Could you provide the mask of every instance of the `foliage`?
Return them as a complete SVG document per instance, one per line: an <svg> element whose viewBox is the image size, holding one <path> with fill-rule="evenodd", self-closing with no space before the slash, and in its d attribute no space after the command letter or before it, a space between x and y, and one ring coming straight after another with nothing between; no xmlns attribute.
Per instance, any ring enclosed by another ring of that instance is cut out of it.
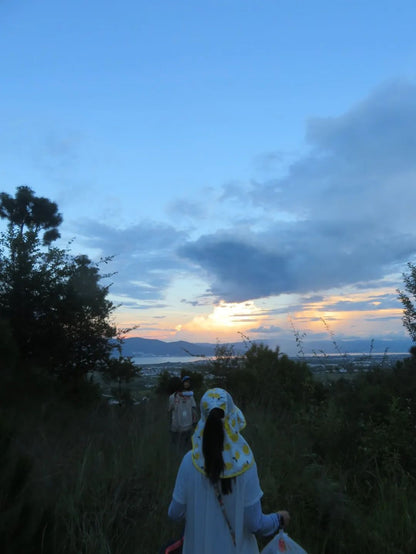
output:
<svg viewBox="0 0 416 554"><path fill-rule="evenodd" d="M43 231L42 241L44 245L49 245L60 236L57 228L62 222L62 216L58 212L57 204L43 197L35 197L33 192L28 186L19 186L14 198L6 193L0 193L0 217L8 220L11 227L14 231L14 235L18 238L22 239L24 235L24 228L29 229L36 235Z"/></svg>
<svg viewBox="0 0 416 554"><path fill-rule="evenodd" d="M403 305L403 323L409 333L412 340L416 342L416 309L415 305L416 297L416 264L408 263L409 273L403 275L405 291L398 291L399 295L399 298Z"/></svg>
<svg viewBox="0 0 416 554"><path fill-rule="evenodd" d="M204 385L204 376L202 372L197 370L187 369L192 364L187 364L187 367L181 369L181 380L185 376L190 377L191 386L191 390L198 392L200 392Z"/></svg>
<svg viewBox="0 0 416 554"><path fill-rule="evenodd" d="M68 251L52 247L52 242L59 237L58 226L62 220L55 203L35 196L32 190L27 187L19 187L14 198L3 192L0 196L0 216L8 221L7 231L1 234L0 243L0 310L16 350L16 364L21 371L40 369L74 384L78 383L90 371L108 364L112 346L109 340L116 332L109 319L115 307L107 298L108 287L102 285L98 265L93 263L86 255L72 256Z"/></svg>
<svg viewBox="0 0 416 554"><path fill-rule="evenodd" d="M254 398L261 398L262 405L270 405L273 410L285 410L298 403L304 402L313 390L311 374L305 362L289 359L287 355L281 353L278 346L274 351L268 346L261 343L250 342L250 346L243 356L235 356L233 346L217 346L216 355L213 364L213 373L216 377L217 383L230 391L243 408Z"/></svg>
<svg viewBox="0 0 416 554"><path fill-rule="evenodd" d="M231 375L240 368L241 357L237 356L234 345L223 344L217 343L215 350L214 357L211 363L211 372L216 378L218 386L222 384L227 384Z"/></svg>
<svg viewBox="0 0 416 554"><path fill-rule="evenodd" d="M249 350L245 353L245 362L244 367L256 376L257 386L251 393L263 398L272 405L277 405L282 410L287 409L294 405L303 403L306 399L308 392L308 385L312 380L310 372L305 362L289 359L287 355L280 353L279 346L274 350L263 344L253 344Z"/></svg>
<svg viewBox="0 0 416 554"><path fill-rule="evenodd" d="M119 357L110 359L104 371L104 377L110 381L115 381L120 385L123 383L127 383L131 381L137 374L137 368L133 361L128 357L119 356Z"/></svg>
<svg viewBox="0 0 416 554"><path fill-rule="evenodd" d="M179 376L167 370L160 372L157 379L156 392L158 394L170 395L177 391L182 390L183 386L182 379L185 376L189 376L191 380L192 390L199 392L202 389L204 381L204 377L201 372L182 368Z"/></svg>
<svg viewBox="0 0 416 554"><path fill-rule="evenodd" d="M23 453L17 452L14 446L15 432L6 422L0 419L0 493L0 550L5 554L25 553L30 554L40 552L41 545L45 554L50 552L49 536L45 535L46 526L50 526L48 531L53 529L54 521L51 508L47 503L43 505L42 499L36 495L32 482L34 462L30 457Z"/></svg>
<svg viewBox="0 0 416 554"><path fill-rule="evenodd" d="M163 370L165 371L160 372L157 379L156 392L158 394L166 394L170 395L182 388L182 384L181 380L178 376L173 374L167 370Z"/></svg>
<svg viewBox="0 0 416 554"><path fill-rule="evenodd" d="M122 388L123 384L126 385L138 374L138 369L137 367L130 357L125 357L120 355L117 357L113 357L109 359L103 370L103 377L106 382L113 382L117 383L117 389L113 391L114 395L120 402L127 403L131 402L131 396L127 388Z"/></svg>
<svg viewBox="0 0 416 554"><path fill-rule="evenodd" d="M291 512L290 534L311 554L343 554L354 550L363 554L398 551L409 554L415 551L416 483L414 433L415 414L406 399L414 400L416 380L407 360L392 371L375 370L324 384L325 393L317 400L306 403L301 399L292 398L286 409L279 408L257 396L247 397L244 413L248 422L244 434L254 451L264 496L262 503L265 512L286 508ZM117 408L96 404L81 407L64 400L53 400L40 388L27 396L41 395L40 401L32 403L1 391L0 416L13 422L11 434L5 429L0 452L7 452L7 462L0 473L0 490L10 491L9 483L17 483L6 512L8 531L18 527L24 502L29 518L21 537L6 535L11 545L7 554L20 554L29 543L28 552L60 552L64 554L154 552L163 544L180 532L181 526L167 521L167 510L180 460L175 450L170 448L165 400L159 396L143 405ZM253 362L276 363L276 369L269 374L267 386L261 383L263 396L268 388L275 389L280 380L275 351L262 347L252 352ZM268 540L259 539L260 547Z"/></svg>
<svg viewBox="0 0 416 554"><path fill-rule="evenodd" d="M9 322L3 319L0 319L0 372L1 370L5 371L7 367L9 370L13 370L16 363L17 357L17 347L10 326Z"/></svg>
<svg viewBox="0 0 416 554"><path fill-rule="evenodd" d="M291 512L290 534L311 554L382 553L400 552L410 554L416 551L416 444L413 437L416 423L416 348L411 349L411 356L391 368L380 365L333 380L317 380L304 362L291 360L277 348L251 343L244 356L235 356L234 347L217 345L217 356L212 365L215 383L228 389L245 413L248 427L243 431L255 454L264 496L262 503L265 512L286 508ZM170 448L165 400L159 396L140 406L127 405L122 409L100 404L92 386L84 404L50 393L56 383L27 378L12 386L1 372L0 401L0 550L6 554L36 553L89 554L156 552L159 546L180 532L181 527L168 521L167 510L180 460L175 449ZM110 358L108 315L113 307L106 300L107 288L101 287L98 269L85 257L73 258L66 252L50 247L60 219L52 227L28 208L37 204L27 190L16 195L16 204L8 196L0 196L0 216L9 218L8 232L2 236L0 278L1 329L5 338L0 347L8 368L32 360L60 376L82 375L85 368L106 369L108 378L128 385L133 367L127 358ZM156 391L166 393L177 387L181 378L164 371L159 377ZM412 301L404 302L408 330L413 339L416 319ZM195 389L204 385L202 372L182 369L181 376L190 375ZM407 291L416 297L416 270L406 282ZM64 340L67 332L75 344L73 351ZM53 343L45 340L49 332L55 342L49 350L44 347ZM303 337L298 334L299 351ZM260 547L269 539L259 539ZM23 311L15 317L13 309Z"/></svg>

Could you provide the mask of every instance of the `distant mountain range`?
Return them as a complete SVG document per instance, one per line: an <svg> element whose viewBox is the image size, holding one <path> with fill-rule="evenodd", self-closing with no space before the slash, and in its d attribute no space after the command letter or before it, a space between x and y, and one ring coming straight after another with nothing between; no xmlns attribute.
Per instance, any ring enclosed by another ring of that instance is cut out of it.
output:
<svg viewBox="0 0 416 554"><path fill-rule="evenodd" d="M183 341L166 342L161 340L134 337L125 339L122 348L123 355L134 357L164 356L168 357L185 356L212 357L215 353L217 343L194 343ZM388 340L380 338L374 340L372 345L371 339L337 340L337 346L342 353L356 353L365 355L371 353L377 354L390 353L408 353L412 343L410 339L402 339ZM337 353L332 342L328 340L304 341L303 348L305 355L322 352L328 355ZM280 351L291 356L297 356L295 341L290 344L281 344ZM242 342L223 343L233 347L236 354L243 354L247 349L247 344ZM266 344L274 349L274 344L266 340L255 341L256 342Z"/></svg>
<svg viewBox="0 0 416 554"><path fill-rule="evenodd" d="M384 338L375 338L374 340L370 339L352 339L336 340L337 346L341 352L336 351L335 346L330 339L326 340L305 340L304 345L304 349L305 353L323 352L326 354L360 354L364 355L375 354L408 354L409 350L412 345L412 341L406 338L389 340Z"/></svg>
<svg viewBox="0 0 416 554"><path fill-rule="evenodd" d="M186 355L202 357L203 356L213 356L215 352L216 344L208 343L193 343L185 341L165 342L160 340L135 337L125 339L122 349L123 355L135 357L142 356L186 356ZM246 350L243 343L234 343L235 353L241 353Z"/></svg>

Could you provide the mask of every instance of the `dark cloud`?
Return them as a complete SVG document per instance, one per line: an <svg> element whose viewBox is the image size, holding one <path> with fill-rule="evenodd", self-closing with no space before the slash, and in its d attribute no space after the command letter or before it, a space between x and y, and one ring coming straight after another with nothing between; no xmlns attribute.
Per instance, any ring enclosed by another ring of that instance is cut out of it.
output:
<svg viewBox="0 0 416 554"><path fill-rule="evenodd" d="M310 142L318 147L321 153L336 157L338 164L344 163L349 175L370 169L372 174L378 174L384 178L386 172L393 173L415 168L416 134L416 87L402 82L398 82L381 87L370 97L343 116L336 118L316 118L311 120L308 127L307 137Z"/></svg>
<svg viewBox="0 0 416 554"><path fill-rule="evenodd" d="M416 246L413 212L416 199L416 86L408 83L393 83L378 90L370 97L339 118L314 119L309 122L307 136L310 146L309 152L293 164L285 178L263 184L253 183L249 192L241 191L240 201L246 193L247 207L263 209L263 217L243 234L241 227L203 236L179 248L178 253L185 259L199 266L210 281L212 294L228 301L240 301L285 293L309 293L369 281L376 282L414 257ZM235 197L239 191L228 186L228 195Z"/></svg>
<svg viewBox="0 0 416 554"><path fill-rule="evenodd" d="M371 236L372 230L364 229L364 224L357 228L341 228L335 224L306 225L302 222L294 226L291 232L281 226L275 230L275 240L270 236L274 233L251 235L250 240L232 236L228 233L203 237L180 248L178 253L202 268L211 279L211 293L228 301L240 301L285 293L304 293L342 286L368 279L380 278L391 265L410 258L413 254L415 247L414 239L409 236L389 236L382 242Z"/></svg>
<svg viewBox="0 0 416 554"><path fill-rule="evenodd" d="M186 238L186 234L171 226L147 222L123 229L119 229L103 224L89 220L84 220L77 225L82 243L88 247L99 251L103 257L113 256L112 260L108 265L108 270L116 272L111 289L112 293L128 299L137 298L142 302L147 300L152 304L137 304L136 307L162 307L161 303L157 305L153 302L162 298L164 293L174 277L184 270L186 266L175 254L175 250Z"/></svg>
<svg viewBox="0 0 416 554"><path fill-rule="evenodd" d="M276 183L256 184L252 190L252 198L255 203L272 210L279 209L288 210L303 219L312 220L321 219L352 222L364 219L380 222L383 215L392 216L396 211L409 214L410 210L401 202L409 193L409 180L414 180L416 167L416 85L402 83L395 83L381 88L364 101L345 114L337 118L316 118L309 121L306 134L310 144L310 152L291 165L288 175Z"/></svg>
<svg viewBox="0 0 416 554"><path fill-rule="evenodd" d="M232 301L241 301L251 298L267 296L271 295L271 276L274 275L274 281L279 281L278 288L283 289L287 280L284 274L284 258L277 253L265 252L254 245L248 244L236 238L217 235L219 236L205 237L181 247L178 251L180 255L199 265L210 275L215 276L211 288L214 295Z"/></svg>
<svg viewBox="0 0 416 554"><path fill-rule="evenodd" d="M114 256L108 271L116 271L112 292L128 300L140 299L140 305L148 306L161 300L174 279L192 274L208 282L206 295L182 300L194 306L215 300L242 301L289 293L307 295L301 302L322 301L322 291L352 285L358 287L397 286L391 276L406 269L405 263L414 259L416 251L416 230L414 226L414 207L416 200L416 85L399 81L378 89L364 101L339 117L310 119L307 128L308 151L289 166L284 177L251 182L229 181L220 190L210 188L200 192L200 196L179 200L168 208L176 221L173 225L145 222L122 229L91 221L83 221L76 229L85 245L104 256ZM332 305L333 309L365 309L376 305L348 304ZM65 154L66 143L57 143L50 148L57 156ZM266 154L268 161L282 161L280 155ZM393 300L383 299L382 307L393 306ZM185 229L192 222L192 236ZM273 313L285 313L287 308L277 309Z"/></svg>

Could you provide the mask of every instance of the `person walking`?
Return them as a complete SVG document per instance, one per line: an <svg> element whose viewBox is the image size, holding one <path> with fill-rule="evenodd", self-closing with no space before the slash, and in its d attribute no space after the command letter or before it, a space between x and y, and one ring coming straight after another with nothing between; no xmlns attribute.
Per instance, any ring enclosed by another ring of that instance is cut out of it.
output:
<svg viewBox="0 0 416 554"><path fill-rule="evenodd" d="M172 443L176 445L182 452L188 449L191 445L190 441L194 426L197 421L197 408L193 392L191 389L191 381L189 376L184 376L179 383L178 390L169 396L168 407L168 411L171 415L170 428Z"/></svg>
<svg viewBox="0 0 416 554"><path fill-rule="evenodd" d="M184 455L178 471L170 505L168 511L168 516L175 521L185 520L183 554L255 554L259 552L255 534L267 536L277 533L279 529L288 525L290 520L290 514L285 510L263 515L261 503L262 492L259 481L257 468L251 448L240 433L245 426L245 418L228 392L220 388L215 388L207 391L203 396L200 403L201 416L192 438L192 449Z"/></svg>

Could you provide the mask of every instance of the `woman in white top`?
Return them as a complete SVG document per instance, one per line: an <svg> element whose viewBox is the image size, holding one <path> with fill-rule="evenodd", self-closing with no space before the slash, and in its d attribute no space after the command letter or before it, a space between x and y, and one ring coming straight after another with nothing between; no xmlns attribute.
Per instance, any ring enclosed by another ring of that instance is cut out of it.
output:
<svg viewBox="0 0 416 554"><path fill-rule="evenodd" d="M276 533L280 528L288 525L290 517L286 510L266 515L262 513L261 500L263 493L260 487L256 464L251 449L239 431L245 427L245 419L241 411L235 406L230 394L223 389L215 388L207 391L201 399L201 417L192 438L192 449L184 457L179 468L168 514L171 519L178 520L185 518L185 528L183 554L255 554L259 552L254 533L266 536Z"/></svg>

